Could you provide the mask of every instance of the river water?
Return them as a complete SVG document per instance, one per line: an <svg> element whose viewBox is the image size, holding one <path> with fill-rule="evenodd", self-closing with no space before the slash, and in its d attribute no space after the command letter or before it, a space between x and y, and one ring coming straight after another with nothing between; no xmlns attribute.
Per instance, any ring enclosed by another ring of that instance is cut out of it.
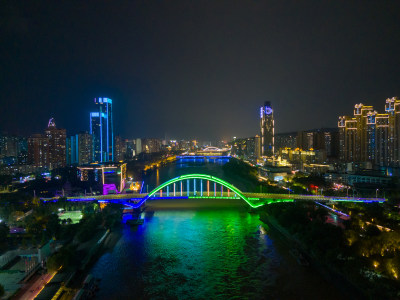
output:
<svg viewBox="0 0 400 300"><path fill-rule="evenodd" d="M231 203L216 206L206 205L195 208L191 205L187 206L166 205L150 204L146 211L144 224L134 228L125 225L121 231L121 237L112 249L102 255L92 268L91 274L102 279L96 299L283 299L336 299L341 298L340 292L312 269L298 265L296 261L289 253L290 247L275 233L259 220L257 215L249 214L246 206L234 198ZM197 166L180 162L163 168L148 175L146 184L154 185L183 174L208 171L212 175L224 178L221 169L221 162L199 162Z"/></svg>

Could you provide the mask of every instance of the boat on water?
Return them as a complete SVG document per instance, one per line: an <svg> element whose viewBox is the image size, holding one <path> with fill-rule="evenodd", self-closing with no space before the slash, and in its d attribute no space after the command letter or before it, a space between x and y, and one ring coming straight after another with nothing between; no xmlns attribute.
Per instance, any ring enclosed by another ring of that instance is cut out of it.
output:
<svg viewBox="0 0 400 300"><path fill-rule="evenodd" d="M289 251L291 255L295 258L298 264L302 266L309 266L309 263L302 253L298 250L294 248Z"/></svg>

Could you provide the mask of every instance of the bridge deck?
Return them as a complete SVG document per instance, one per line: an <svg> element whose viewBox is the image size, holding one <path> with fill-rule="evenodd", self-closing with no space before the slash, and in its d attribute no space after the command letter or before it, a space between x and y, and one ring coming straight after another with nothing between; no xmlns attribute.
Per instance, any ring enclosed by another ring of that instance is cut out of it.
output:
<svg viewBox="0 0 400 300"><path fill-rule="evenodd" d="M384 202L387 200L383 198L371 198L349 197L328 196L316 195L281 194L255 193L243 193L243 195L252 201L260 201L267 200L271 201L282 200L297 200L314 201L353 202L363 202L367 203L376 202ZM150 198L230 198L240 198L233 192L215 192L213 191L209 193L205 192L182 192L184 193L177 192L174 194L173 192L167 193L157 193ZM115 194L92 196L66 197L68 201L82 201L121 200L121 202L128 201L140 201L148 195L147 193L138 194L137 192L132 194ZM42 199L46 201L59 200L57 198Z"/></svg>

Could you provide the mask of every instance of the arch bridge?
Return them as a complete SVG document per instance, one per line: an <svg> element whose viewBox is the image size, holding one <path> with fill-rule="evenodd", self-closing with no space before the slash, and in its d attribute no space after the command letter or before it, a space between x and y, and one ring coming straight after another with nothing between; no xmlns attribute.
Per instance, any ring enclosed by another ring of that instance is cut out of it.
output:
<svg viewBox="0 0 400 300"><path fill-rule="evenodd" d="M243 192L231 184L217 177L204 174L189 174L174 178L160 185L147 194L114 194L94 196L68 197L67 201L94 201L123 204L133 208L137 208L144 204L147 200L158 199L181 199L200 198L213 199L218 198L237 199L241 199L252 208L256 208L268 204L283 202L293 202L297 200L304 201L333 202L345 202L378 203L387 201L383 198L371 198L349 197L314 195L282 194L260 193L249 193ZM57 198L42 199L48 201L57 201Z"/></svg>
<svg viewBox="0 0 400 300"><path fill-rule="evenodd" d="M137 208L144 204L147 200L156 199L181 199L200 198L211 199L216 198L241 199L245 202L252 208L256 208L268 204L284 202L293 202L297 200L307 201L338 202L342 201L347 202L362 202L366 203L379 202L384 202L385 198L367 198L345 197L314 195L281 194L261 193L249 193L243 192L231 184L217 177L204 174L189 174L174 178L160 185L147 194L137 194L141 197L132 198L132 194L125 194L101 196L95 197L100 201L120 203L130 207Z"/></svg>
<svg viewBox="0 0 400 300"><path fill-rule="evenodd" d="M130 203L123 203L133 207L139 207L146 201L150 199L161 198L220 198L241 199L247 203L250 207L255 208L265 204L266 203L260 203L259 198L254 198L246 196L244 193L234 186L227 182L217 177L203 174L191 174L187 175L183 175L172 179L160 185L134 204Z"/></svg>

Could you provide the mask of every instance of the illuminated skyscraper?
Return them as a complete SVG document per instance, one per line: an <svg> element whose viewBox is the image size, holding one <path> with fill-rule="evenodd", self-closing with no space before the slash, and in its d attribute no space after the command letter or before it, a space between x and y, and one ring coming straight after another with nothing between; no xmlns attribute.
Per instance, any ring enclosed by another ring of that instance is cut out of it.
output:
<svg viewBox="0 0 400 300"><path fill-rule="evenodd" d="M125 157L126 148L125 144L125 140L122 139L121 136L117 135L116 137L115 135L115 142L114 140L115 149L114 153L115 161L118 162L123 161Z"/></svg>
<svg viewBox="0 0 400 300"><path fill-rule="evenodd" d="M113 129L112 106L112 100L108 98L95 98L94 101L98 107L98 111L90 113L90 133L93 137L93 160L99 162L103 162L114 161L114 140Z"/></svg>
<svg viewBox="0 0 400 300"><path fill-rule="evenodd" d="M82 132L73 136L72 136L67 139L67 165L74 165L72 164L79 165L88 164L93 161L92 156L93 152L93 148L92 135L87 132Z"/></svg>
<svg viewBox="0 0 400 300"><path fill-rule="evenodd" d="M27 160L29 164L33 165L37 167L45 167L51 170L56 168L65 167L66 163L66 130L57 128L55 122L53 118L51 118L48 123L48 127L46 129L44 134L35 134L29 137L28 142Z"/></svg>
<svg viewBox="0 0 400 300"><path fill-rule="evenodd" d="M48 139L48 167L51 169L62 167L65 167L66 163L66 129L58 129L53 118L52 117L49 121L47 129L45 130L45 134Z"/></svg>
<svg viewBox="0 0 400 300"><path fill-rule="evenodd" d="M49 142L48 138L45 135L41 134L34 134L28 138L28 163L37 167L47 167L49 164L48 146Z"/></svg>
<svg viewBox="0 0 400 300"><path fill-rule="evenodd" d="M389 155L390 159L396 166L400 166L400 100L395 97L386 100L385 110L389 117L388 121L389 125L388 137Z"/></svg>
<svg viewBox="0 0 400 300"><path fill-rule="evenodd" d="M142 139L138 138L137 138L135 142L135 152L136 150L135 154L138 155L143 152L142 145Z"/></svg>
<svg viewBox="0 0 400 300"><path fill-rule="evenodd" d="M267 101L260 109L260 116L261 138L261 154L264 156L273 156L274 152L274 125L273 110L271 106L271 103Z"/></svg>
<svg viewBox="0 0 400 300"><path fill-rule="evenodd" d="M338 125L340 134L340 156L341 160L349 162L366 162L368 161L380 166L399 166L400 158L400 144L399 140L400 128L400 100L396 98L391 98L386 100L385 113L381 114L373 110L373 106L366 106L360 103L355 105L354 113L354 117L346 116L339 117Z"/></svg>

